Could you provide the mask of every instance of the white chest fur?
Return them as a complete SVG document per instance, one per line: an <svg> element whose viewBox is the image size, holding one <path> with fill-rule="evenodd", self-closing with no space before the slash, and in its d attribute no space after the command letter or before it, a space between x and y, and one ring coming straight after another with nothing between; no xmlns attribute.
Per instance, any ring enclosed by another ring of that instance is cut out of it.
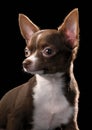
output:
<svg viewBox="0 0 92 130"><path fill-rule="evenodd" d="M69 119L73 113L73 108L70 106L63 93L64 81L61 77L62 74L58 73L57 74L49 76L47 75L44 77L37 75L36 76L37 80L37 84L34 89L34 105L35 109L34 111L33 122L34 126L33 130L47 130L52 129L59 126L63 123L67 123L69 120Z"/></svg>

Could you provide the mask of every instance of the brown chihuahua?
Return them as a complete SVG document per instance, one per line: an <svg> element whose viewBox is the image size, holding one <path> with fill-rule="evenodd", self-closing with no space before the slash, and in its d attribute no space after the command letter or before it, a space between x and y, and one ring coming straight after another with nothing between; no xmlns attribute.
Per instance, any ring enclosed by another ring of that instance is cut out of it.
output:
<svg viewBox="0 0 92 130"><path fill-rule="evenodd" d="M28 17L23 14L19 14L19 26L21 34L25 40L26 44L25 50L25 54L26 58L23 62L23 67L24 71L33 75L27 82L19 86L14 88L5 94L2 98L0 102L0 130L54 130L58 129L63 130L79 130L77 121L78 113L79 88L76 80L74 76L73 67L74 61L76 57L78 51L79 45L79 15L78 10L79 9L75 8L66 16L62 24L56 29L48 29L40 30L39 27L34 24Z"/></svg>

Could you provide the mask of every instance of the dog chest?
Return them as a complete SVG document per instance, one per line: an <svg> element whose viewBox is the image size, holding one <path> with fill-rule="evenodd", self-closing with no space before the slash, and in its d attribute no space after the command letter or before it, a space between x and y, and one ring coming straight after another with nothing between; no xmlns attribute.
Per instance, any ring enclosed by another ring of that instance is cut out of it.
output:
<svg viewBox="0 0 92 130"><path fill-rule="evenodd" d="M33 125L33 130L35 129L36 130L47 129L45 130L52 129L59 126L63 123L67 123L69 120L69 119L73 113L73 108L70 106L63 93L64 82L61 78L60 74L56 74L55 76L45 77L37 76L37 84L34 89L34 108Z"/></svg>

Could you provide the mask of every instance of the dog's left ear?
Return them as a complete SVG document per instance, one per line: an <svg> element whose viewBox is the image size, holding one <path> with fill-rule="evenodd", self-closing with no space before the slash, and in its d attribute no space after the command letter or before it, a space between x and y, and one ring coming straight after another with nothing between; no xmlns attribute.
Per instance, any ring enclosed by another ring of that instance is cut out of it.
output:
<svg viewBox="0 0 92 130"><path fill-rule="evenodd" d="M64 33L65 38L67 41L67 43L70 48L74 48L74 47L78 46L79 34L79 18L78 9L76 8L72 10L65 18L63 24L59 26L58 30L62 33Z"/></svg>
<svg viewBox="0 0 92 130"><path fill-rule="evenodd" d="M35 25L27 16L23 14L19 14L18 23L19 21L19 26L21 34L26 41L27 43L29 41L33 33L37 32L39 30L38 26Z"/></svg>

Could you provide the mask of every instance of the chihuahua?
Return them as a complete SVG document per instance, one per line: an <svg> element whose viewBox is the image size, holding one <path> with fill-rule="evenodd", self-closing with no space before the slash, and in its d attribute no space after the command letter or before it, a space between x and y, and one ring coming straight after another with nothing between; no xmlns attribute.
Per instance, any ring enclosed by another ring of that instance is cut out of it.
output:
<svg viewBox="0 0 92 130"><path fill-rule="evenodd" d="M14 88L5 94L2 98L0 102L0 130L57 130L79 130L77 118L78 116L78 111L79 91L78 84L75 78L73 70L74 61L76 58L79 46L79 13L78 8L75 8L67 15L60 26L56 29L41 29L36 25L25 15L20 13L18 19L20 32L22 36L26 43L25 52L25 58L23 62L23 71L32 74L32 77L25 83Z"/></svg>

